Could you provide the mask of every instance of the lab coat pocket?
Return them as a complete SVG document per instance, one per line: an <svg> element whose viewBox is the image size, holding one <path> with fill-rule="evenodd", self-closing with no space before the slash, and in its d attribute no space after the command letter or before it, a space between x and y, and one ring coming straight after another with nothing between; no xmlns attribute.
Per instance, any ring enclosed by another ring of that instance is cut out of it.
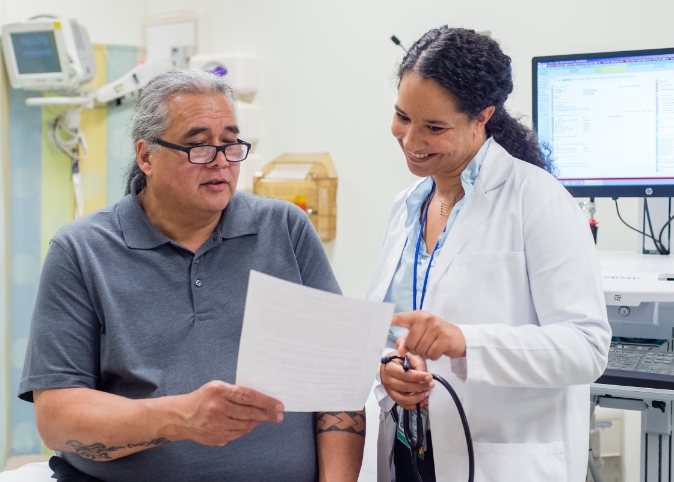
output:
<svg viewBox="0 0 674 482"><path fill-rule="evenodd" d="M521 443L517 444L495 443L474 443L475 463L475 482L513 482L532 481L567 482L567 473L564 444L562 441L553 443Z"/></svg>

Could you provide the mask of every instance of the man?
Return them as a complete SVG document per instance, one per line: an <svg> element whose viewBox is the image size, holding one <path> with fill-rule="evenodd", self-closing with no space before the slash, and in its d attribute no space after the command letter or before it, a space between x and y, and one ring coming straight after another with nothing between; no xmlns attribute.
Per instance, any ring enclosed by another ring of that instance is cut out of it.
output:
<svg viewBox="0 0 674 482"><path fill-rule="evenodd" d="M248 278L251 269L327 291L340 292L317 235L303 211L288 203L235 192L240 162L247 156L249 145L239 139L231 90L221 78L206 72L180 70L157 76L142 91L133 112L131 131L137 157L129 179L128 195L115 205L67 225L52 240L43 268L19 397L34 402L38 428L46 445L61 455L51 463L63 481L73 469L99 480L167 481L174 480L264 481L356 481L359 473L364 443L364 412L283 413L283 404L256 391L233 385Z"/></svg>

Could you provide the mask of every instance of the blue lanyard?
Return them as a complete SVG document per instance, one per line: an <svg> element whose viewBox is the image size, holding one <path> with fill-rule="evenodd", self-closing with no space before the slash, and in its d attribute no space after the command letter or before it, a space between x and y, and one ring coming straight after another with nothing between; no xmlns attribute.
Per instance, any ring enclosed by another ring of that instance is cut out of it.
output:
<svg viewBox="0 0 674 482"><path fill-rule="evenodd" d="M415 254L413 273L413 310L417 311L417 268L423 232L430 204L430 202L436 186L434 182L427 199L424 215L421 222L419 234L416 247ZM429 260L424 280L419 308L422 311L427 287L427 284L435 253L440 245L440 239L438 239Z"/></svg>

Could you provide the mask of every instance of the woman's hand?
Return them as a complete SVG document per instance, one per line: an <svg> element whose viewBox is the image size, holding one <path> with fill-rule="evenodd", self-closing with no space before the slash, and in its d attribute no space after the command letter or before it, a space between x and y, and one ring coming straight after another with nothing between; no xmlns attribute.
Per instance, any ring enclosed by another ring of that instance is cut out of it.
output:
<svg viewBox="0 0 674 482"><path fill-rule="evenodd" d="M402 369L402 360L393 360L386 364L380 365L380 376L382 384L389 395L396 403L405 409L410 410L415 410L417 402L424 406L428 405L428 396L434 383L431 375L427 373L427 369L424 360L418 356L407 355L412 369L406 372ZM388 354L388 356L398 355L398 352L395 351Z"/></svg>
<svg viewBox="0 0 674 482"><path fill-rule="evenodd" d="M421 311L412 311L414 312L398 313L393 316L392 325L408 328L409 332L397 340L398 352L403 356L409 352L425 359L438 360L443 354L452 358L464 357L466 352L466 339L459 328L427 312Z"/></svg>

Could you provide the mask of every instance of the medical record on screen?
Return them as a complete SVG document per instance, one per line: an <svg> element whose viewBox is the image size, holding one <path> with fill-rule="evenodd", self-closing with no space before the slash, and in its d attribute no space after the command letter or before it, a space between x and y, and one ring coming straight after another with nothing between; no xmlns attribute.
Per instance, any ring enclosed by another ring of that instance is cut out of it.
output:
<svg viewBox="0 0 674 482"><path fill-rule="evenodd" d="M55 38L53 31L32 31L34 32L14 33L11 34L11 38L19 74L36 74L61 72L61 66Z"/></svg>
<svg viewBox="0 0 674 482"><path fill-rule="evenodd" d="M558 172L558 178L564 185L599 185L672 184L674 177L674 51L670 54L558 60L537 62L535 77L537 84L536 124L539 140L549 144Z"/></svg>

